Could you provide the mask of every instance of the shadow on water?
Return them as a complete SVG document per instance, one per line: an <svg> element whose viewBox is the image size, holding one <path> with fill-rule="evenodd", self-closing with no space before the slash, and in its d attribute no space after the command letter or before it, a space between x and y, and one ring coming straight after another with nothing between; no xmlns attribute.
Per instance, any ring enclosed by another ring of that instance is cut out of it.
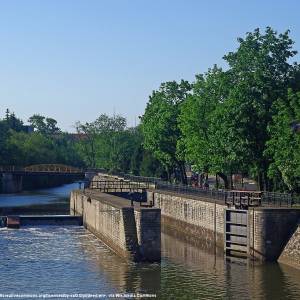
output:
<svg viewBox="0 0 300 300"><path fill-rule="evenodd" d="M108 249L104 253L103 249L99 248L99 244L103 245L100 241L96 242L92 243L81 243L81 246L85 253L94 257L94 267L104 272L106 277L113 286L117 287L120 292L141 293L157 293L160 289L161 267L159 263L150 264L144 263L135 263L127 261L117 256L117 255L107 248ZM94 237L90 239L94 241Z"/></svg>
<svg viewBox="0 0 300 300"><path fill-rule="evenodd" d="M69 214L69 200L70 192L74 189L78 189L78 183L71 183L73 184L68 184L57 187L36 190L34 191L26 191L16 194L0 194L0 215L17 214Z"/></svg>
<svg viewBox="0 0 300 300"><path fill-rule="evenodd" d="M300 274L298 270L274 263L270 264L258 264L246 259L226 260L221 251L211 251L207 248L193 245L169 234L162 233L162 264L138 264L130 263L118 257L108 249L105 254L97 249L99 241L92 243L84 243L80 244L85 253L94 257L93 263L95 268L104 273L107 280L121 292L138 292L156 294L158 299L300 299Z"/></svg>
<svg viewBox="0 0 300 300"><path fill-rule="evenodd" d="M286 266L274 263L262 264L255 264L251 261L246 259L238 259L228 260L224 258L223 254L193 245L168 234L162 234L162 246L164 259L162 263L161 282L161 299L169 299L167 295L172 295L176 298L181 299L300 299L300 271Z"/></svg>

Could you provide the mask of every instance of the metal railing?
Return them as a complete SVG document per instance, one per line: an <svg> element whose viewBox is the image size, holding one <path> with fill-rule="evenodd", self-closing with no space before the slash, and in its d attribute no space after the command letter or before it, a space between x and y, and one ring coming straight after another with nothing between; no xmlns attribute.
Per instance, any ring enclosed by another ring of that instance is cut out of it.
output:
<svg viewBox="0 0 300 300"><path fill-rule="evenodd" d="M287 193L267 192L263 192L262 194L262 198L261 203L262 201L262 206L280 206L278 207L285 206L291 206L299 204L299 199L297 199L296 195L294 195Z"/></svg>
<svg viewBox="0 0 300 300"><path fill-rule="evenodd" d="M234 205L240 207L258 206L269 207L285 207L300 206L300 195L293 195L289 193L284 193L261 191L247 191L225 190L209 189L180 184L173 184L156 177L148 177L138 176L116 172L111 175L123 178L125 180L133 181L133 183L148 183L146 189L155 187L157 189L176 193L201 197L204 197L208 199L218 200L223 202L228 205Z"/></svg>
<svg viewBox="0 0 300 300"><path fill-rule="evenodd" d="M234 205L240 207L258 206L271 207L285 207L300 206L300 196L294 195L287 193L283 193L260 191L246 191L206 189L184 185L177 185L164 182L158 182L156 185L156 189L183 194L201 197L218 200L223 202L228 205Z"/></svg>
<svg viewBox="0 0 300 300"><path fill-rule="evenodd" d="M138 176L124 173L120 172L107 172L104 174L108 174L114 176L123 178L124 180L128 180L136 182L141 182L152 183L154 184L160 181L164 181L161 178L153 177Z"/></svg>
<svg viewBox="0 0 300 300"><path fill-rule="evenodd" d="M102 180L98 181L91 181L90 185L90 189L94 189L98 190L102 192L137 192L144 191L149 188L149 183L139 182L118 181L107 181Z"/></svg>
<svg viewBox="0 0 300 300"><path fill-rule="evenodd" d="M23 167L13 166L0 166L0 172L19 172L24 170L24 168Z"/></svg>
<svg viewBox="0 0 300 300"><path fill-rule="evenodd" d="M24 167L16 166L0 166L0 172L12 173L16 172L31 173L69 173L80 174L86 172L82 169L78 168L61 164L40 164L38 165L33 165Z"/></svg>
<svg viewBox="0 0 300 300"><path fill-rule="evenodd" d="M159 181L161 182L157 182L155 188L161 190L184 194L197 196L210 198L225 201L226 197L226 192L223 190L216 190L204 189L196 187L194 187L186 185L178 185Z"/></svg>

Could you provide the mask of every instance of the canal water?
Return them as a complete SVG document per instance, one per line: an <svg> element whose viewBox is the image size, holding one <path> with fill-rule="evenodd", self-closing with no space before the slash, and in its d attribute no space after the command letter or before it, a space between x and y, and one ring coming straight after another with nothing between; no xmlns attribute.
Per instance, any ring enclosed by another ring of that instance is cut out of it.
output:
<svg viewBox="0 0 300 300"><path fill-rule="evenodd" d="M246 260L226 261L222 255L192 245L178 238L166 233L162 233L162 262L154 264L136 264L123 261L91 234L81 227L69 226L64 227L43 226L39 227L23 227L18 230L0 228L0 294L92 294L140 293L151 294L156 294L157 299L300 299L300 271L281 264L274 264L256 265ZM14 195L0 195L0 206L21 206L39 205L45 209L51 204L67 204L70 190L78 186L74 185L67 185L62 187Z"/></svg>

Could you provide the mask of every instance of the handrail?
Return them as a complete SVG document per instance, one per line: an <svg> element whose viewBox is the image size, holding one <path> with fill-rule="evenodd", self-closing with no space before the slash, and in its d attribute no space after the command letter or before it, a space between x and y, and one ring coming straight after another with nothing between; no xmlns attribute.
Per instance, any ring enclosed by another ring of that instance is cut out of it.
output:
<svg viewBox="0 0 300 300"><path fill-rule="evenodd" d="M40 164L38 165L33 165L25 167L13 166L0 166L0 172L5 172L9 173L9 172L13 173L15 172L34 173L32 172L39 173L70 173L75 174L82 173L86 172L82 169L74 167L61 164Z"/></svg>

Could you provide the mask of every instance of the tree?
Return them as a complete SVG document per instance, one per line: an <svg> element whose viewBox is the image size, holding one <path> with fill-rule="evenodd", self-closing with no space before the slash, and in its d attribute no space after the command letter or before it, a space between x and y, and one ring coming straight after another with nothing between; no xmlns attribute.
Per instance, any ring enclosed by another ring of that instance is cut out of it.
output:
<svg viewBox="0 0 300 300"><path fill-rule="evenodd" d="M0 121L0 165L7 165L8 163L8 157L9 155L7 147L7 140L9 135L8 133L8 129L6 123L6 121Z"/></svg>
<svg viewBox="0 0 300 300"><path fill-rule="evenodd" d="M205 74L196 75L196 81L193 83L192 94L187 97L186 101L182 104L179 119L179 125L182 135L180 142L182 148L186 159L193 167L197 171L206 173L214 171L222 177L227 188L227 178L225 174L228 169L220 165L215 158L219 156L219 149L220 145L216 145L214 140L215 136L212 135L212 126L217 132L220 128L216 128L213 118L215 112L218 106L221 105L228 95L229 88L228 75L216 66L215 66ZM218 126L223 125L218 123Z"/></svg>
<svg viewBox="0 0 300 300"><path fill-rule="evenodd" d="M28 122L33 126L36 131L42 133L42 134L51 135L56 134L61 132L61 130L55 125L57 125L57 121L55 119L42 116L38 114L35 114L29 118Z"/></svg>
<svg viewBox="0 0 300 300"><path fill-rule="evenodd" d="M231 52L223 57L229 64L228 74L231 76L233 84L228 97L230 106L230 109L226 109L224 118L228 121L229 128L228 129L229 134L226 138L227 144L235 146L230 152L231 157L235 158L242 156L244 162L248 164L251 171L258 179L259 185L261 189L266 189L268 186L267 172L269 163L264 154L269 135L267 129L275 112L273 104L279 98L286 99L288 86L295 71L295 65L289 63L290 59L297 53L292 49L293 43L289 36L289 30L282 34L278 34L268 26L263 35L258 28L252 33L247 33L245 39L239 38L239 46L236 52Z"/></svg>
<svg viewBox="0 0 300 300"><path fill-rule="evenodd" d="M300 121L300 92L296 93L289 89L288 101L280 99L276 102L277 114L273 116L273 121L268 128L271 137L266 146L265 154L273 159L269 167L268 172L269 177L273 180L275 189L281 188L282 189L287 189L293 192L300 192L300 135L294 132L291 127L291 124L296 121Z"/></svg>
<svg viewBox="0 0 300 300"><path fill-rule="evenodd" d="M177 146L180 136L180 130L178 124L178 118L181 104L184 102L192 86L186 81L181 80L180 84L174 81L161 84L161 85L158 91L154 91L150 97L144 114L141 119L142 123L142 129L144 137L144 147L152 153L154 157L158 159L165 167L170 177L170 173L179 170L181 182L186 182L185 163L180 153L180 149Z"/></svg>
<svg viewBox="0 0 300 300"><path fill-rule="evenodd" d="M8 148L10 151L10 165L25 166L35 164L52 163L56 163L56 157L55 148L51 140L45 136L37 132L32 134L28 134L23 132L12 132L8 140Z"/></svg>
<svg viewBox="0 0 300 300"><path fill-rule="evenodd" d="M78 146L88 166L105 168L111 170L128 171L130 168L130 162L137 138L135 129L126 128L126 119L119 115L111 117L104 114L101 114L94 122L82 124L79 121L76 125L77 131L82 137Z"/></svg>
<svg viewBox="0 0 300 300"><path fill-rule="evenodd" d="M5 118L4 122L7 128L7 129L11 129L15 131L22 131L23 127L23 121L15 116L15 114L10 112L8 108L5 113Z"/></svg>
<svg viewBox="0 0 300 300"><path fill-rule="evenodd" d="M96 147L95 145L96 141L96 137L97 137L95 128L93 124L88 123L82 124L79 121L75 124L77 132L79 136L79 141L77 144L77 149L83 158L84 161L87 166L94 168L96 167Z"/></svg>

